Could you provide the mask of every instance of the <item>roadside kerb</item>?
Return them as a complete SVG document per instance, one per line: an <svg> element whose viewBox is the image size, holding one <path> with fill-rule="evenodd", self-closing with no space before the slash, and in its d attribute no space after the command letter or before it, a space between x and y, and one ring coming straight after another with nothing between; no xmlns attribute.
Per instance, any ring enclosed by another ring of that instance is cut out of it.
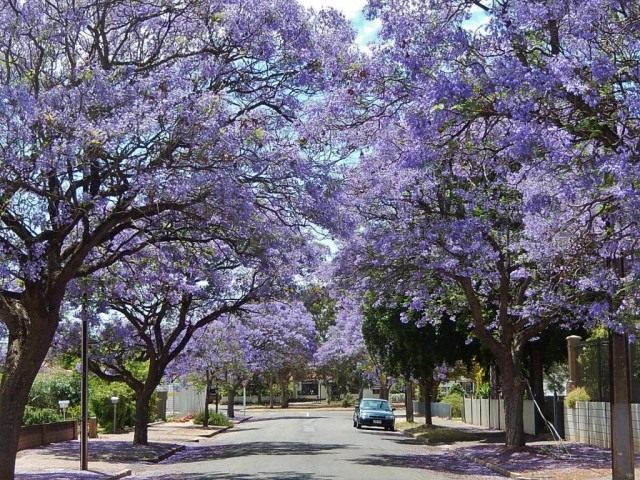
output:
<svg viewBox="0 0 640 480"><path fill-rule="evenodd" d="M180 445L164 453L159 455L156 459L151 460L151 463L158 463L181 451L185 449L185 445Z"/></svg>
<svg viewBox="0 0 640 480"><path fill-rule="evenodd" d="M540 480L540 477L533 477L516 473L492 462L487 461L481 458L459 452L456 448L446 448L430 445L428 439L423 439L426 445L432 446L454 454L460 458L478 464L504 476L517 480ZM401 431L404 435L417 439L419 439L419 434L409 433L411 432Z"/></svg>
<svg viewBox="0 0 640 480"><path fill-rule="evenodd" d="M509 477L515 480L539 480L545 477L533 477L526 475L516 473L509 470L501 466L489 461L468 454L464 454L457 451L458 450L454 448L448 450L450 451L460 458L472 462L490 469L506 477Z"/></svg>
<svg viewBox="0 0 640 480"><path fill-rule="evenodd" d="M212 432L199 435L201 437L206 438L210 438L216 435L224 432L232 428L235 424L239 424L244 422L248 420L253 417L248 416L234 422L234 425L225 426L225 427L212 431Z"/></svg>
<svg viewBox="0 0 640 480"><path fill-rule="evenodd" d="M106 480L116 480L127 477L132 475L132 470L130 469L125 469L110 476L106 477Z"/></svg>

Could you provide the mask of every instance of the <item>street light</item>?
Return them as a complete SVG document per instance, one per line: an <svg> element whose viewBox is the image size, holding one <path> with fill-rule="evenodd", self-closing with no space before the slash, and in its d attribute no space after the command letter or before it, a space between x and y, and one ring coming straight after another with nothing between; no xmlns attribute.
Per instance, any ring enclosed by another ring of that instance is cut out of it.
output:
<svg viewBox="0 0 640 480"><path fill-rule="evenodd" d="M67 421L66 420L66 410L69 406L70 402L69 400L59 400L58 403L61 410L62 408L63 414L63 420Z"/></svg>
<svg viewBox="0 0 640 480"><path fill-rule="evenodd" d="M110 399L112 404L113 404L113 412L114 416L113 421L113 432L115 435L116 431L116 415L117 405L119 401L119 397L113 395Z"/></svg>

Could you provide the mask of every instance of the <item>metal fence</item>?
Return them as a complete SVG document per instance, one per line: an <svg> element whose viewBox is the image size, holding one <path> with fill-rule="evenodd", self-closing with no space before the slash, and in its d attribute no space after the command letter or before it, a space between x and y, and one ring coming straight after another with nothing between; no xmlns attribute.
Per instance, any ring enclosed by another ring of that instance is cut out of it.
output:
<svg viewBox="0 0 640 480"><path fill-rule="evenodd" d="M584 388L593 402L610 402L609 343L608 339L584 341L577 346L577 385ZM630 343L629 348L631 379L631 402L640 403L640 346L634 343Z"/></svg>

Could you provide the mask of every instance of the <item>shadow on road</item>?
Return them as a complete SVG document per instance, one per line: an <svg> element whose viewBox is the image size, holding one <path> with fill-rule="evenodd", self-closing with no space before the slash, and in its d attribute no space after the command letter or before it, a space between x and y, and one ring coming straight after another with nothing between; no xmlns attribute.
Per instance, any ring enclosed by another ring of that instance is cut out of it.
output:
<svg viewBox="0 0 640 480"><path fill-rule="evenodd" d="M441 472L474 478L479 476L501 478L505 478L485 467L481 466L460 458L453 454L447 453L430 453L428 454L407 454L395 455L391 454L370 456L354 460L353 463L372 466L385 467L418 469L430 471Z"/></svg>
<svg viewBox="0 0 640 480"><path fill-rule="evenodd" d="M228 445L215 445L203 447L189 447L173 456L160 463L165 464L189 463L212 460L221 460L231 458L252 456L253 455L316 455L329 451L343 449L349 445L341 444L313 444L298 442L247 442L247 443Z"/></svg>
<svg viewBox="0 0 640 480"><path fill-rule="evenodd" d="M169 475L153 476L153 480L174 480L178 478L181 480L256 480L256 474L244 474L236 473L232 474L224 473L210 473L202 474L194 473L188 474L182 474L178 477L174 474ZM259 472L258 474L260 479L269 480L333 480L337 477L321 476L311 473L305 473L287 471L283 472Z"/></svg>
<svg viewBox="0 0 640 480"><path fill-rule="evenodd" d="M94 480L104 478L104 474L97 472L88 471L84 472L62 472L58 473L54 472L34 473L24 473L15 475L15 480L87 480L91 479Z"/></svg>
<svg viewBox="0 0 640 480"><path fill-rule="evenodd" d="M255 418L253 418L243 423L248 424L256 422L260 422L278 420L297 420L324 419L329 417L321 416L308 416L302 414L294 416L278 416Z"/></svg>

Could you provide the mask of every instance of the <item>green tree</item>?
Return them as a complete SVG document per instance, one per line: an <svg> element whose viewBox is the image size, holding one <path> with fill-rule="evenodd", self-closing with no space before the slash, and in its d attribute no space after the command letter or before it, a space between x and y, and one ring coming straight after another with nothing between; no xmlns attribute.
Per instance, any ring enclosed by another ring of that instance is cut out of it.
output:
<svg viewBox="0 0 640 480"><path fill-rule="evenodd" d="M479 352L475 341L467 345L467 333L464 322L455 317L444 314L441 321L420 326L416 322L415 314L408 313L408 307L401 301L390 307L373 306L373 297L369 296L363 308L364 318L362 329L365 342L370 353L377 359L384 370L391 374L402 375L409 383L413 378L423 385L425 408L425 424L432 425L430 405L433 391L437 381L436 368L443 364L452 364L458 360L469 361ZM410 321L403 321L407 314Z"/></svg>

